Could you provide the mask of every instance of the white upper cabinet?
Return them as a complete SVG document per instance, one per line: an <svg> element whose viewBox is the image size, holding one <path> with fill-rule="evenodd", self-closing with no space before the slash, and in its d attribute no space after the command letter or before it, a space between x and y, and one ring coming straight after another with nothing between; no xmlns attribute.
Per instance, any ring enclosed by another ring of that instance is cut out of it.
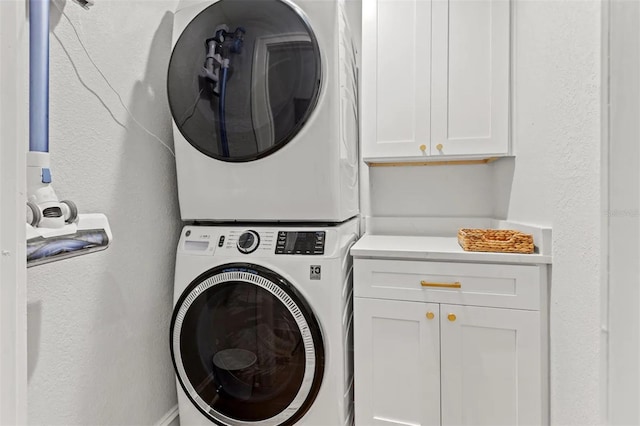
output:
<svg viewBox="0 0 640 426"><path fill-rule="evenodd" d="M427 161L462 156L479 158L509 154L510 23L510 0L363 0L362 140L364 161Z"/></svg>
<svg viewBox="0 0 640 426"><path fill-rule="evenodd" d="M432 67L431 72L432 88L431 155L461 155L504 154L508 153L509 115L509 85L510 13L508 0L434 0L432 20Z"/></svg>
<svg viewBox="0 0 640 426"><path fill-rule="evenodd" d="M364 157L386 157L413 156L428 153L430 125L430 86L431 2L427 0L363 0L362 102ZM420 151L419 145L424 145L424 151Z"/></svg>

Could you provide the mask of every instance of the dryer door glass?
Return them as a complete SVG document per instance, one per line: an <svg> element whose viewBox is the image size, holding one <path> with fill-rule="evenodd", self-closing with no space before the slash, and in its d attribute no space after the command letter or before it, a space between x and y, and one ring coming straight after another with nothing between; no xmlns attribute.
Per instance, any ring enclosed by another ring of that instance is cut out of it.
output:
<svg viewBox="0 0 640 426"><path fill-rule="evenodd" d="M222 424L242 424L246 422L261 422L265 425L293 424L311 407L321 383L324 366L324 351L318 324L308 307L292 286L274 273L260 266L235 264L217 268L196 280L185 290L174 311L171 348L178 379L189 398L207 417Z"/></svg>
<svg viewBox="0 0 640 426"><path fill-rule="evenodd" d="M220 0L203 10L185 28L173 49L168 72L168 94L170 107L176 126L189 143L208 156L224 161L250 161L269 155L285 145L301 130L315 107L320 89L321 69L318 43L302 11L290 3L282 0Z"/></svg>

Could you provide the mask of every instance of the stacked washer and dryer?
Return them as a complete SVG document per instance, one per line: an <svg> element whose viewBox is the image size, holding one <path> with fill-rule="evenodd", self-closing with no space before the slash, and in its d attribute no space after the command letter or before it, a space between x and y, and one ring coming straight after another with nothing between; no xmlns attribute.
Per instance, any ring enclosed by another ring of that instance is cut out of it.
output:
<svg viewBox="0 0 640 426"><path fill-rule="evenodd" d="M182 231L177 252L170 347L177 378L180 421L184 425L349 425L353 423L352 274L349 249L358 237L358 135L356 54L344 0L222 0L183 2L174 16L174 39L168 74L168 97L173 119L181 219L189 223Z"/></svg>

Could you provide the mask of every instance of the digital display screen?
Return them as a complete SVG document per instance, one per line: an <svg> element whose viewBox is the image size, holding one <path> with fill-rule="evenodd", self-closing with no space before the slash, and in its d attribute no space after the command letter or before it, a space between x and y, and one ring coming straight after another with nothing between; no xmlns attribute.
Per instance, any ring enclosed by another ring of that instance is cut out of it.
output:
<svg viewBox="0 0 640 426"><path fill-rule="evenodd" d="M285 243L285 252L298 252L296 251L304 252L313 251L315 246L316 241L316 237L315 233L309 232L287 232L287 235Z"/></svg>
<svg viewBox="0 0 640 426"><path fill-rule="evenodd" d="M319 255L324 254L324 245L325 231L308 232L300 232L280 231L278 235L278 240L276 250L276 254L292 254L315 255Z"/></svg>
<svg viewBox="0 0 640 426"><path fill-rule="evenodd" d="M198 241L186 240L184 246L185 250L192 251L206 251L209 245L209 241Z"/></svg>

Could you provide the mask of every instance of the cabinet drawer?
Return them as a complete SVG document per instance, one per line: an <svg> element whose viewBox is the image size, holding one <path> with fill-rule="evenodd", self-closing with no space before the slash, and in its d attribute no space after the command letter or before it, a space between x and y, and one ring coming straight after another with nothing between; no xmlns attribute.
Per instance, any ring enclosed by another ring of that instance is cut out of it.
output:
<svg viewBox="0 0 640 426"><path fill-rule="evenodd" d="M356 297L361 297L456 304L536 310L540 309L542 274L540 266L530 265L512 265L456 263L420 261L354 259L354 292Z"/></svg>

